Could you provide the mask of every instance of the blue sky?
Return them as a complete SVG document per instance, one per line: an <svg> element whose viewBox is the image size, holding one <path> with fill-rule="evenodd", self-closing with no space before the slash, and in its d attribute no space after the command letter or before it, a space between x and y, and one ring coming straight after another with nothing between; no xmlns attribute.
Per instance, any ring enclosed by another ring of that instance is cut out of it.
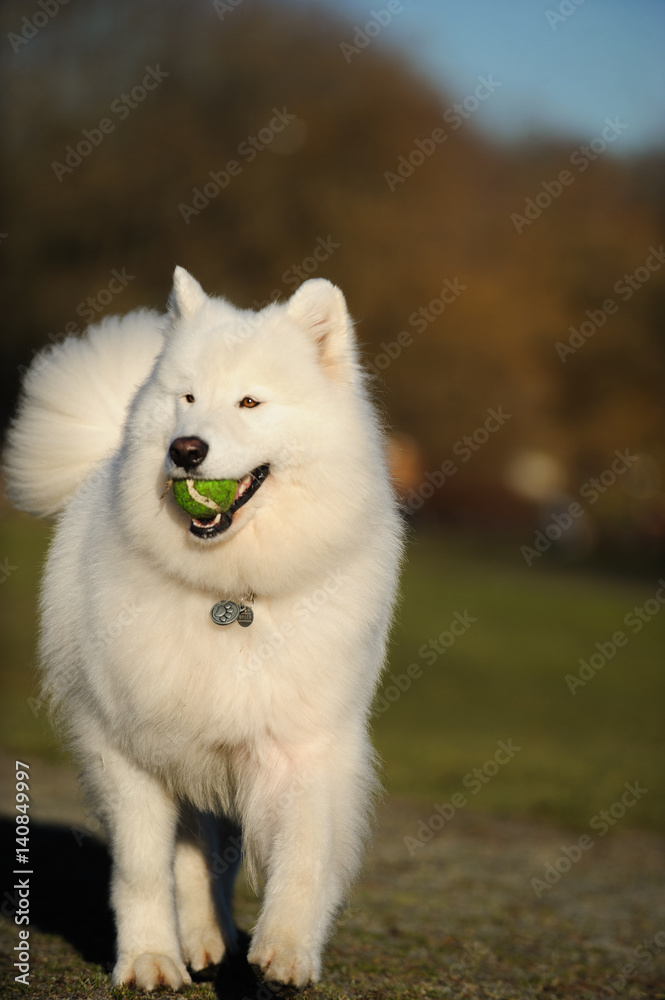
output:
<svg viewBox="0 0 665 1000"><path fill-rule="evenodd" d="M615 152L632 152L665 145L665 0L443 0L401 0L401 6L371 45L388 45L406 52L413 64L456 101L473 92L479 74L490 75L502 85L474 116L474 122L500 137L510 139L543 133L589 140L601 132L605 118L619 118L628 125ZM363 26L371 17L371 11L385 9L389 0L313 0L348 18L352 26ZM568 14L561 22L545 12ZM352 41L353 30L341 41Z"/></svg>

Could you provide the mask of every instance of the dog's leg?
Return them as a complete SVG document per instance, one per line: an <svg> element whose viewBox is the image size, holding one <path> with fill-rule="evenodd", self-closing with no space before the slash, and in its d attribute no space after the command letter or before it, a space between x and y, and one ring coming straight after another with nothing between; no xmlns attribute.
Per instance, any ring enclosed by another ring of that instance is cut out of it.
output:
<svg viewBox="0 0 665 1000"><path fill-rule="evenodd" d="M98 811L107 828L113 860L111 894L117 927L117 960L112 976L114 985L135 983L137 989L150 990L162 985L177 989L192 982L183 962L177 935L173 867L178 807L154 777L139 769L112 748L106 748L86 766L85 780L95 799Z"/></svg>
<svg viewBox="0 0 665 1000"><path fill-rule="evenodd" d="M212 895L205 827L210 824L210 818L202 815L192 808L184 807L178 834L174 867L179 937L185 962L192 970L197 971L221 961L224 951L224 944L217 919Z"/></svg>
<svg viewBox="0 0 665 1000"><path fill-rule="evenodd" d="M239 829L224 818L220 820L208 813L204 814L191 807L183 807L176 849L175 872L179 936L185 961L195 971L220 962L226 949L233 951L237 945L237 935L232 916L233 882L240 862ZM227 836L236 833L235 844L227 845Z"/></svg>
<svg viewBox="0 0 665 1000"><path fill-rule="evenodd" d="M260 823L272 833L256 853L262 853L267 880L264 905L254 933L248 959L259 966L267 978L301 987L319 978L323 945L349 884L357 869L365 821L367 801L363 791L371 782L369 763L353 760L348 746L329 747L324 754L320 750L310 756L306 750L287 762L285 755L273 754L278 760L273 768L263 766L259 772L260 798L266 808L263 817L253 815L252 823Z"/></svg>

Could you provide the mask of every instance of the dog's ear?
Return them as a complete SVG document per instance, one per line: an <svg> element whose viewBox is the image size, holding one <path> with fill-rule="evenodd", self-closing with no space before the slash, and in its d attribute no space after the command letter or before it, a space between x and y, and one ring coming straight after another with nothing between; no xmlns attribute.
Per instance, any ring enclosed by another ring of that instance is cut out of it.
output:
<svg viewBox="0 0 665 1000"><path fill-rule="evenodd" d="M173 279L173 285L168 304L168 312L174 321L190 318L201 308L207 297L201 286L192 275L179 265L175 267Z"/></svg>
<svg viewBox="0 0 665 1000"><path fill-rule="evenodd" d="M352 323L348 313L344 296L339 288L326 279L316 278L305 281L286 304L287 316L306 331L316 345L322 366L333 376L349 382L355 381L358 372Z"/></svg>

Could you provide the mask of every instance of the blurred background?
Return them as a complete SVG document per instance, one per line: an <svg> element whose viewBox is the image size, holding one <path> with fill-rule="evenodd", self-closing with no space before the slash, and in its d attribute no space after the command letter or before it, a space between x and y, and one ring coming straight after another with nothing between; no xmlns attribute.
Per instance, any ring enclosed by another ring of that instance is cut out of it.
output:
<svg viewBox="0 0 665 1000"><path fill-rule="evenodd" d="M655 0L550 3L521 0L378 0L374 3L235 0L92 0L84 5L41 1L2 4L3 207L0 218L3 298L1 404L5 421L14 407L21 373L41 346L83 330L91 320L143 306L164 309L175 264L188 268L207 290L248 308L288 297L308 276L325 276L343 288L391 433L391 462L411 529L404 595L374 724L389 791L433 803L459 790L464 775L493 756L500 738L524 748L471 802L473 808L562 820L582 827L636 778L649 788L626 822L652 826L662 823L663 555L665 544L665 338L664 329L665 6ZM55 756L55 744L33 685L37 582L49 528L12 512L3 504L3 743L8 753Z"/></svg>

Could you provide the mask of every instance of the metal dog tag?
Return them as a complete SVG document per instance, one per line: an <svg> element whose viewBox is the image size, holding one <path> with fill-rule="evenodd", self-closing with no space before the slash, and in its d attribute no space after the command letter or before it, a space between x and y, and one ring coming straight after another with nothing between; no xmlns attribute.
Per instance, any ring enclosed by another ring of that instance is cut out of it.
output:
<svg viewBox="0 0 665 1000"><path fill-rule="evenodd" d="M211 610L211 616L213 621L219 625L228 625L235 621L239 616L240 610L239 606L232 601L228 600L219 602L214 605Z"/></svg>
<svg viewBox="0 0 665 1000"><path fill-rule="evenodd" d="M240 626L247 627L252 624L254 617L252 608L244 606L240 608L237 620Z"/></svg>

